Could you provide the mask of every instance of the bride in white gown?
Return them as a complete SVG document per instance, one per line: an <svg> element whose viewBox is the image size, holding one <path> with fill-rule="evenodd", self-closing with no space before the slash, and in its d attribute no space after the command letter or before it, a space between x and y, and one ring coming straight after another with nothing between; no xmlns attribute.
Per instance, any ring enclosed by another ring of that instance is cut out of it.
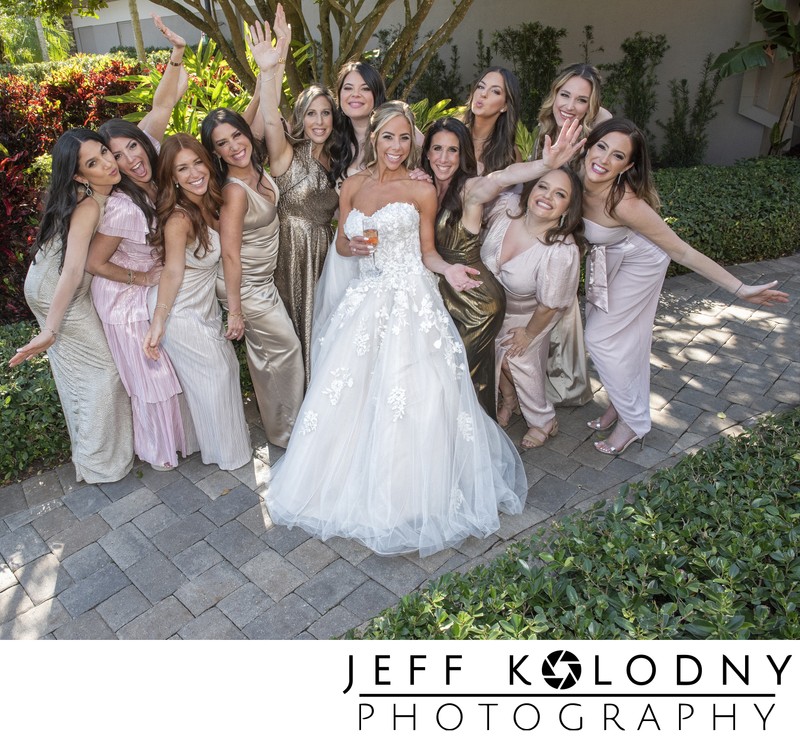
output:
<svg viewBox="0 0 800 738"><path fill-rule="evenodd" d="M289 526L298 525L323 540L335 535L356 539L381 555L417 551L427 556L471 536L487 536L499 527L498 510L518 514L524 506L527 484L521 461L509 438L481 409L473 388L461 339L442 302L433 273L440 273L457 290L476 286L471 267L447 264L435 251L433 231L437 202L433 185L408 179L406 167L414 158L413 117L405 104L391 101L374 112L366 161L372 164L344 182L340 201L341 225L336 244L342 256L358 256L359 276L350 283L340 303L319 329L312 378L286 453L276 466L266 499L272 521ZM369 213L377 225L380 240L372 255L361 223Z"/></svg>

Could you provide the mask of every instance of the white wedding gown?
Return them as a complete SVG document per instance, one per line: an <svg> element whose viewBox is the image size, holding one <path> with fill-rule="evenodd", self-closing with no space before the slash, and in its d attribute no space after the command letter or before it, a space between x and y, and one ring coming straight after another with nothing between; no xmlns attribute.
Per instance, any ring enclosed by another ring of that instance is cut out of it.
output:
<svg viewBox="0 0 800 738"><path fill-rule="evenodd" d="M419 237L419 215L413 204L396 201L376 211L380 239L374 267L370 258L359 259L359 276L350 283L336 309L319 329L312 377L285 455L277 462L266 499L272 521L289 526L297 525L323 540L333 536L354 538L381 555L416 551L426 556L471 536L486 536L499 528L498 511L521 513L527 493L527 483L519 454L503 431L480 407L472 385L461 339L440 298L435 276L422 264ZM347 235L361 234L362 213L352 210L344 227Z"/></svg>

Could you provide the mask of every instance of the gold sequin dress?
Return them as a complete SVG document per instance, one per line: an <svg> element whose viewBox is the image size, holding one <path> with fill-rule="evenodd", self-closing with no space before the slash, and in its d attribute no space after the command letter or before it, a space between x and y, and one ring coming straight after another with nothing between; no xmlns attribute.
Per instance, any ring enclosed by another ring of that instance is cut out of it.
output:
<svg viewBox="0 0 800 738"><path fill-rule="evenodd" d="M483 283L480 287L460 292L455 291L444 278L440 278L439 287L445 306L453 319L464 343L471 376L479 402L490 417L496 420L495 377L495 339L503 323L506 305L505 290L480 259L480 235L469 232L460 222L453 227L448 224L449 211L442 209L437 218L435 235L437 251L450 264L460 263L479 270L481 275L473 277Z"/></svg>
<svg viewBox="0 0 800 738"><path fill-rule="evenodd" d="M333 234L331 222L338 205L338 194L330 184L324 166L311 154L311 141L303 141L294 148L293 160L288 170L276 179L281 195L278 205L280 228L278 259L274 276L276 286L300 340L303 356L306 387L310 379L311 333L315 288L321 273Z"/></svg>

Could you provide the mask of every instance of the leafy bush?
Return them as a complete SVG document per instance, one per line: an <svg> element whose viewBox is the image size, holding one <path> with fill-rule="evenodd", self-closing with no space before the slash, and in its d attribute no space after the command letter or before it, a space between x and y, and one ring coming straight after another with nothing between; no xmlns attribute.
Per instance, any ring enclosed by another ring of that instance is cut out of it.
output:
<svg viewBox="0 0 800 738"><path fill-rule="evenodd" d="M662 215L681 238L714 260L727 264L776 258L795 252L800 245L800 210L796 207L800 199L800 163L799 159L771 157L742 161L732 166L701 166L688 169L662 169L655 172L656 185L662 200ZM672 264L673 273L679 268Z"/></svg>
<svg viewBox="0 0 800 738"><path fill-rule="evenodd" d="M657 80L655 71L669 48L666 38L663 34L646 34L637 31L634 36L626 38L622 43L623 57L619 62L598 65L606 74L603 90L603 104L617 115L623 115L637 124L652 139L647 127L657 104L656 96Z"/></svg>
<svg viewBox="0 0 800 738"><path fill-rule="evenodd" d="M537 21L525 23L512 27L508 27L493 33L492 46L495 52L508 61L519 80L522 93L520 104L520 119L528 128L536 125L539 109L562 62L562 58L559 44L560 40L567 35L566 29L546 26Z"/></svg>
<svg viewBox="0 0 800 738"><path fill-rule="evenodd" d="M767 419L746 435L722 441L678 463L673 469L657 471L649 481L624 488L613 506L598 505L586 514L569 516L529 541L515 544L493 562L464 574L447 574L423 591L403 597L399 606L372 621L362 636L369 639L547 639L800 638L800 453L800 409L780 417Z"/></svg>
<svg viewBox="0 0 800 738"><path fill-rule="evenodd" d="M28 255L36 234L38 218L39 191L31 185L27 174L20 163L21 154L17 154L13 157L0 160L0 203L2 207L4 227L3 237L0 241L0 262L3 266L3 273L0 282L0 322L11 322L32 317L24 299L23 284L29 261Z"/></svg>
<svg viewBox="0 0 800 738"><path fill-rule="evenodd" d="M12 369L8 367L8 362L17 347L24 345L39 331L33 322L21 322L14 324L0 326L0 438L4 439L0 447L0 483L11 481L38 467L52 467L69 458L70 444L65 422L54 381L46 355L37 356Z"/></svg>
<svg viewBox="0 0 800 738"><path fill-rule="evenodd" d="M702 164L708 145L707 127L717 114L715 108L722 104L722 99L715 97L720 79L719 72L711 74L712 53L706 57L694 102L690 103L689 87L686 79L670 81L671 98L673 109L672 114L666 124L657 120L658 125L664 130L665 136L659 159L659 165L669 167L687 167Z"/></svg>

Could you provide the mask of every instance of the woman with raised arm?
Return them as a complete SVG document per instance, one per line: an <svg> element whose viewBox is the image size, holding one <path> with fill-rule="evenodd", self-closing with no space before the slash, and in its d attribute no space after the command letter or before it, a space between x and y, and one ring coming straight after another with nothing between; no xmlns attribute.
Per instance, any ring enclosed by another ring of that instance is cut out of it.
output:
<svg viewBox="0 0 800 738"><path fill-rule="evenodd" d="M537 134L532 159L541 156L546 136L554 141L564 126L577 121L581 126L583 137L587 136L594 126L610 118L611 113L601 106L601 79L595 67L588 64L579 63L568 66L554 80L539 112ZM591 400L592 392L589 380L582 322L577 294L551 332L546 386L549 399L557 405L582 405Z"/></svg>
<svg viewBox="0 0 800 738"><path fill-rule="evenodd" d="M119 166L122 177L106 204L105 212L90 247L86 269L95 276L91 284L93 302L100 318L113 356L132 404L135 453L157 471L177 467L179 454L185 456L198 449L189 414L179 401L182 391L169 358L165 354L158 363L147 359L140 348L150 326L146 292L157 283L161 268L150 245L150 233L155 224L156 187L154 178L158 152L173 109L186 87L187 76L181 64L186 41L168 29L155 14L155 25L173 45L169 61L153 97L153 107L137 126L125 120L115 119L104 123L99 130Z"/></svg>
<svg viewBox="0 0 800 738"><path fill-rule="evenodd" d="M534 162L518 163L476 179L476 167L472 142L465 124L453 118L444 118L437 121L428 129L423 149L423 167L433 178L437 191L439 206L436 223L436 247L441 256L450 263L463 263L477 270L481 286L465 291L455 291L445 280L440 280L439 285L444 302L454 321L464 342L471 374L478 398L489 416L496 418L495 339L503 323L506 306L506 291L481 259L481 228L484 206L498 197L505 188L521 184L536 178L566 162L580 150L581 143L577 141L576 126L569 127L553 146L548 146L545 159ZM510 419L504 416L500 424L506 426Z"/></svg>
<svg viewBox="0 0 800 738"><path fill-rule="evenodd" d="M12 367L46 349L66 420L77 478L92 484L117 481L127 475L133 463L133 435L130 404L111 355L102 326L89 296L91 276L85 272L87 254L93 233L101 219L106 200L114 185L120 181L119 168L98 133L79 128L67 131L59 138L52 152L52 174L40 227L32 250L33 259L25 281L25 297L42 331L18 351L9 363Z"/></svg>
<svg viewBox="0 0 800 738"><path fill-rule="evenodd" d="M464 121L470 131L477 161L478 174L487 174L506 167L521 160L521 155L516 146L516 130L519 119L520 101L521 92L517 77L510 71L502 67L490 67L483 72L474 85L467 102L467 111L464 116Z"/></svg>
<svg viewBox="0 0 800 738"><path fill-rule="evenodd" d="M296 99L289 135L284 130L278 95L272 80L287 52L290 36L290 30L279 4L275 20L276 46L271 45L269 24L251 27L251 50L261 73L261 106L271 173L280 189L281 195L278 205L278 216L280 227L275 283L299 338L303 354L306 387L310 379L312 322L314 311L314 294L333 235L332 220L338 205L338 196L331 168L332 133L338 113L333 97L327 88L315 85L306 88Z"/></svg>
<svg viewBox="0 0 800 738"><path fill-rule="evenodd" d="M473 535L486 536L499 527L498 508L515 514L523 509L527 488L521 461L509 440L480 407L471 383L459 335L442 303L432 271L443 276L456 290L476 287L475 270L462 264L449 265L434 249L434 222L437 206L435 189L429 183L408 178L408 167L415 163L414 120L408 106L395 100L374 111L365 158L366 169L346 179L341 191L337 253L356 261L360 273L322 329L313 375L286 456L277 462L266 499L273 522L299 526L324 540L334 535L355 538L381 555L416 551L425 556ZM376 250L366 232L370 227L378 232Z"/></svg>
<svg viewBox="0 0 800 738"><path fill-rule="evenodd" d="M239 366L234 349L223 332L220 306L214 293L220 255L218 211L222 204L222 195L213 175L211 157L194 137L179 132L165 140L159 157L156 179L158 187L157 223L152 242L164 267L157 290L151 290L148 299L152 324L143 341L143 349L148 358L158 362L162 357L161 346L169 354L183 388L197 435L203 464L215 463L222 469L237 469L252 459L248 429L244 415L239 378Z"/></svg>
<svg viewBox="0 0 800 738"><path fill-rule="evenodd" d="M274 279L278 250L279 228L277 208L280 195L274 180L263 170L263 158L247 124L240 115L228 109L219 108L209 112L201 126L201 142L213 158L217 181L222 190L223 202L219 216L222 262L217 284L217 294L228 310L228 339L245 338L248 364L264 431L270 444L286 448L303 395L304 379L301 347L292 323L275 286Z"/></svg>
<svg viewBox="0 0 800 738"><path fill-rule="evenodd" d="M773 289L778 282L759 285L747 285L678 237L658 214L659 199L652 180L650 163L645 136L634 123L625 119L613 118L594 128L586 142L583 167L585 235L592 247L587 265L587 293L586 346L611 401L601 417L587 423L592 430L603 431L614 427L609 437L594 444L599 452L610 455L622 454L634 441L643 441L651 426L649 398L650 382L650 351L654 318L664 277L671 258L744 300L761 305L788 301L786 293Z"/></svg>

